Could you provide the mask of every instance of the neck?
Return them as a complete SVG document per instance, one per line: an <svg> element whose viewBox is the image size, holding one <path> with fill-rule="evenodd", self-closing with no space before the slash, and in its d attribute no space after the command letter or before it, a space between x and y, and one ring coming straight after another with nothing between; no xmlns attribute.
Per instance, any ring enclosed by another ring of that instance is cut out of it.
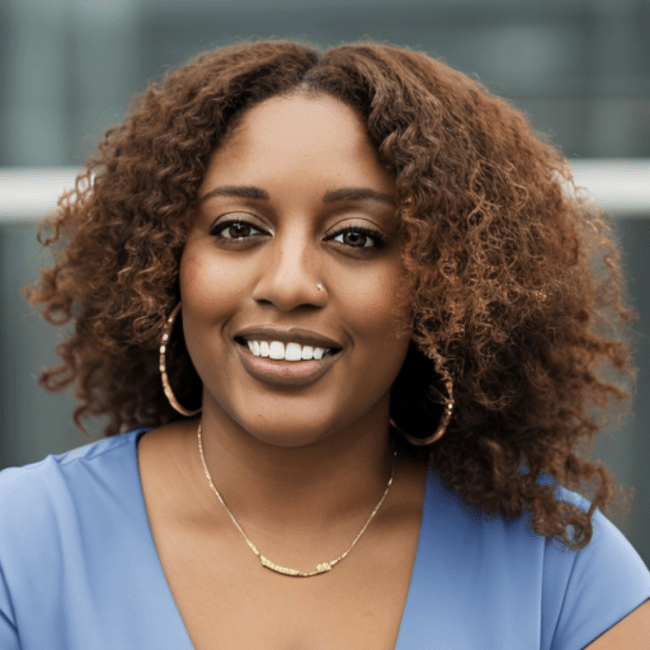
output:
<svg viewBox="0 0 650 650"><path fill-rule="evenodd" d="M385 489L391 472L392 447L389 440L387 417L374 417L326 436L311 444L289 447L269 444L244 432L232 422L207 412L202 417L202 436L205 461L215 486L238 521L249 530L273 531L278 537L290 531L294 535L301 530L312 535L320 529L346 528L351 521L356 525L361 517L368 515ZM190 434L193 439L191 451L199 462L197 432L195 423ZM213 495L203 490L210 509L220 506ZM201 476L207 488L207 479Z"/></svg>

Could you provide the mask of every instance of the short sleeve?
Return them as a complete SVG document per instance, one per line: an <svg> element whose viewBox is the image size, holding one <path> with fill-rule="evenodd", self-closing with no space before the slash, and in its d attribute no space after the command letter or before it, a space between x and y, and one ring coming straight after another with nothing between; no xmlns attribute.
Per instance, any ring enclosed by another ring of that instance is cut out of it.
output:
<svg viewBox="0 0 650 650"><path fill-rule="evenodd" d="M573 553L575 557L568 577L550 650L581 650L620 621L650 597L650 573L641 558L619 530L598 510L593 518L593 536L589 544L582 550L575 552L554 547L558 554Z"/></svg>

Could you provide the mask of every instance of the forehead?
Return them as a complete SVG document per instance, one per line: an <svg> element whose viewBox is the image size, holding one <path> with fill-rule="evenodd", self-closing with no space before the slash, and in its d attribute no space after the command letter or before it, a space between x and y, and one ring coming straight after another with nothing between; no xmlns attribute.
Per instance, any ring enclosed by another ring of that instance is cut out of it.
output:
<svg viewBox="0 0 650 650"><path fill-rule="evenodd" d="M300 94L270 98L245 112L235 125L227 138L212 154L206 173L206 182L212 177L233 183L248 180L237 176L255 176L292 174L299 178L307 174L320 174L331 183L363 182L378 185L382 191L392 191L393 177L382 165L368 135L365 123L353 108L337 99L327 96L308 96Z"/></svg>
<svg viewBox="0 0 650 650"><path fill-rule="evenodd" d="M311 95L298 92L289 95L272 97L249 109L240 117L223 146L227 145L234 141L250 138L271 142L278 136L283 138L292 133L298 133L302 136L309 134L314 140L339 133L370 144L366 131L366 127L360 115L349 105L328 95Z"/></svg>

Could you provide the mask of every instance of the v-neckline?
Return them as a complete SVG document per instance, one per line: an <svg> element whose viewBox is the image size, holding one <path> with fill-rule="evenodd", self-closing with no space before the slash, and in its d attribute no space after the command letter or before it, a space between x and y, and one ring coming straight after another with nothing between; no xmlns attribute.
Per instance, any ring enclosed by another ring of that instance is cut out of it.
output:
<svg viewBox="0 0 650 650"><path fill-rule="evenodd" d="M138 443L141 437L151 429L142 429L134 432L132 442L134 450L133 458L136 480L138 488L138 498L137 505L143 516L143 523L150 545L150 555L156 566L155 571L166 587L165 598L168 610L167 615L161 616L161 620L170 620L175 619L184 633L183 646L177 650L195 650L170 588L154 539L145 502L139 464ZM405 620L409 618L407 614L412 607L411 602L418 589L417 585L420 583L421 565L423 561L423 532L426 528L426 521L428 514L431 495L432 468L429 466L426 471L425 489L416 554L412 569L407 596L401 618L396 643L393 650L409 650L401 645L401 640L406 634L403 628Z"/></svg>

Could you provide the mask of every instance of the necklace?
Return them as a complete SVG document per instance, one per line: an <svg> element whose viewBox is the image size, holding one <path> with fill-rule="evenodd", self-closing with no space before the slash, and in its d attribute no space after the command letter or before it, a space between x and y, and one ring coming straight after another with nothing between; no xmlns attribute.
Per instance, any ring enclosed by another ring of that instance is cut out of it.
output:
<svg viewBox="0 0 650 650"><path fill-rule="evenodd" d="M333 560L317 564L315 571L305 572L277 565L262 554L248 537L240 525L215 486L207 466L203 450L202 442L201 423L199 422L197 433L199 451L203 467L209 486L225 509L236 528L244 538L248 546L259 559L263 567L281 574L296 577L310 577L328 572L348 555L364 533L383 503L389 491L393 481L397 451L394 450L390 477L382 496L359 532L345 552Z"/></svg>

